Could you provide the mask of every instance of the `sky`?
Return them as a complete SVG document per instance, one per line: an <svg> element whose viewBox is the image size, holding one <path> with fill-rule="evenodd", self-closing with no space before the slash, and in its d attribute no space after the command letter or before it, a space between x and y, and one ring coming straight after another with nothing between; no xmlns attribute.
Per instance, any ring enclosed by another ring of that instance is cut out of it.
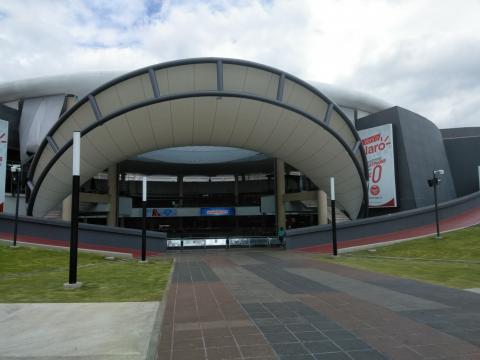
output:
<svg viewBox="0 0 480 360"><path fill-rule="evenodd" d="M480 0L203 0L1 0L0 8L0 82L41 76L93 70L130 70L170 60L209 56L245 59L273 66L307 80L330 83L365 92L418 113L432 121L442 128L480 125Z"/></svg>

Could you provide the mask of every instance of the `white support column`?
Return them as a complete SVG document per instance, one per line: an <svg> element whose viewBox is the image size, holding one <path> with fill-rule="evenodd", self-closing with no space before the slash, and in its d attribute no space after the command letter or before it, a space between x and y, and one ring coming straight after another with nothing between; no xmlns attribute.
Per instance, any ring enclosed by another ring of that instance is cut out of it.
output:
<svg viewBox="0 0 480 360"><path fill-rule="evenodd" d="M72 198L70 194L69 196L64 199L62 203L62 220L66 221L70 221L71 220L71 216Z"/></svg>
<svg viewBox="0 0 480 360"><path fill-rule="evenodd" d="M324 224L328 224L328 219L327 210L328 208L327 195L324 191L320 190L318 190L318 200L317 198L318 206L318 223L319 225Z"/></svg>
<svg viewBox="0 0 480 360"><path fill-rule="evenodd" d="M117 226L117 207L118 201L117 203L118 189L118 176L117 167L118 166L114 165L108 168L108 184L109 206L109 211L107 217L107 225L112 226Z"/></svg>
<svg viewBox="0 0 480 360"><path fill-rule="evenodd" d="M275 172L276 180L276 205L277 215L276 213L277 219L277 232L280 227L286 228L286 217L284 200L285 192L285 165L284 160L276 159L276 174Z"/></svg>

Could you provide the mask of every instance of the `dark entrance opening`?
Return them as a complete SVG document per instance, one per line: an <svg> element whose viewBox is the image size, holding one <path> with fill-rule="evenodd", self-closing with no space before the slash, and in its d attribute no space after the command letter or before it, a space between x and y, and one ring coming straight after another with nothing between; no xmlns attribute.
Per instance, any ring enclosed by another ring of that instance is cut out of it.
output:
<svg viewBox="0 0 480 360"><path fill-rule="evenodd" d="M146 224L148 230L166 232L172 247L181 247L179 241L184 240L184 245L194 247L270 246L276 243L276 227L275 160L263 154L236 148L195 146L161 150L141 155L118 164L118 226L130 228L141 228L142 224L142 189L141 182L143 175L148 177L147 215ZM317 225L317 204L298 201L286 204L286 229ZM287 165L285 175L285 193L294 193L318 189L311 181L297 170ZM84 185L84 192L105 192L106 181L100 176ZM87 222L105 224L105 213L92 211L84 214Z"/></svg>

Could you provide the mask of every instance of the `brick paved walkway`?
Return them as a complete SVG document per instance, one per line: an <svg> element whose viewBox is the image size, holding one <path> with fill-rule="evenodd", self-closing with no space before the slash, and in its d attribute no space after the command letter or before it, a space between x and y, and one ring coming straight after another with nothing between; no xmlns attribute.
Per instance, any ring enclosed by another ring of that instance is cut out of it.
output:
<svg viewBox="0 0 480 360"><path fill-rule="evenodd" d="M158 359L212 359L323 359L327 360L356 359L374 360L379 359L480 359L480 295L463 291L446 288L311 260L308 255L283 251L221 251L214 252L189 252L175 254L176 263L168 296L158 352Z"/></svg>

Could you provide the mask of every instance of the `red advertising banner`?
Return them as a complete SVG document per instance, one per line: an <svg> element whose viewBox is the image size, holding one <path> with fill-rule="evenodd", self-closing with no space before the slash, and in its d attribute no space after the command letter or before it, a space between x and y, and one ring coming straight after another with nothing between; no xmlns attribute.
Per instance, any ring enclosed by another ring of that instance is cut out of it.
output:
<svg viewBox="0 0 480 360"><path fill-rule="evenodd" d="M369 207L397 207L396 185L394 155L393 132L392 124L386 124L384 125L358 131L360 135L367 159L369 171Z"/></svg>

